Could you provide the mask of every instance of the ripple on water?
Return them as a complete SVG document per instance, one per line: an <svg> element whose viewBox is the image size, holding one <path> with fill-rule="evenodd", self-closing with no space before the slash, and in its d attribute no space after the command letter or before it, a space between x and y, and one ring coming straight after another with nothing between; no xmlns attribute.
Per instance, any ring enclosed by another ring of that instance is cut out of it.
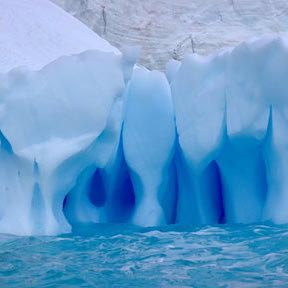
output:
<svg viewBox="0 0 288 288"><path fill-rule="evenodd" d="M64 235L57 237L17 237L6 235L0 235L0 287L151 287L282 287L287 287L288 279L288 255L287 226L257 225L237 225L233 226L206 227L199 229L181 226L161 227L156 229L122 228L121 232L114 226L98 229L96 225L93 232L88 235Z"/></svg>

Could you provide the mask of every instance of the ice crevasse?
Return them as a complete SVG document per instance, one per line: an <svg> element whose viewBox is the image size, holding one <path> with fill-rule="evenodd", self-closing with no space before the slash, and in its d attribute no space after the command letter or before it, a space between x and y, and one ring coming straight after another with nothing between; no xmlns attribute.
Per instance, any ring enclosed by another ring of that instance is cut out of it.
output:
<svg viewBox="0 0 288 288"><path fill-rule="evenodd" d="M179 223L197 225L225 223L248 223L266 221L288 223L288 113L288 87L286 81L288 73L288 44L285 37L266 37L242 43L238 47L206 57L188 54L181 63L173 61L168 64L166 74L135 67L136 51L121 55L93 50L70 56L59 58L37 71L21 68L17 68L0 75L0 201L0 232L25 235L66 233L83 225L95 223L128 223L144 226L153 226Z"/></svg>

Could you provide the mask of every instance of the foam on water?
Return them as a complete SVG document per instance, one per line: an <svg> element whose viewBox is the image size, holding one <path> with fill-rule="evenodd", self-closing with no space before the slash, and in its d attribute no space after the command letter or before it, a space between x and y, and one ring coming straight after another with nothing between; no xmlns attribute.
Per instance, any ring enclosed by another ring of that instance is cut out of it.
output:
<svg viewBox="0 0 288 288"><path fill-rule="evenodd" d="M7 287L142 287L287 287L288 277L288 259L287 226L255 225L216 226L197 229L190 226L173 226L152 229L135 227L126 225L105 225L92 226L86 230L78 231L73 235L63 235L55 237L18 237L1 234L0 239L0 287Z"/></svg>

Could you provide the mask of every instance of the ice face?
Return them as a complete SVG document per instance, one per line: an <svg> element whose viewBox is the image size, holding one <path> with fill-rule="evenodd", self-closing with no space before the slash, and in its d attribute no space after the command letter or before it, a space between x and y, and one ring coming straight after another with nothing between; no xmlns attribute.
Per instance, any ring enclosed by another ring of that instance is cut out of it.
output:
<svg viewBox="0 0 288 288"><path fill-rule="evenodd" d="M285 80L288 70L288 46L285 38L265 38L242 43L237 48L206 57L188 54L181 63L172 62L168 65L166 78L163 73L133 66L138 54L137 50L127 51L123 56L96 51L88 51L78 55L60 58L37 72L18 68L0 76L0 159L0 232L19 234L55 234L79 229L84 225L109 222L122 222L145 226L151 226L177 223L198 225L224 223L248 223L270 220L276 223L288 223L287 163L287 100L288 90Z"/></svg>
<svg viewBox="0 0 288 288"><path fill-rule="evenodd" d="M86 0L52 0L97 33L117 46L130 45L140 45L144 47L141 59L141 64L150 69L157 69L164 70L166 63L172 58L182 60L186 53L194 52L203 55L207 55L226 47L233 47L249 38L270 33L286 33L288 24L287 14L288 2L284 0L265 1L261 0L224 0L220 1L202 0L182 0L174 1L154 0L138 1L140 0L120 1Z"/></svg>

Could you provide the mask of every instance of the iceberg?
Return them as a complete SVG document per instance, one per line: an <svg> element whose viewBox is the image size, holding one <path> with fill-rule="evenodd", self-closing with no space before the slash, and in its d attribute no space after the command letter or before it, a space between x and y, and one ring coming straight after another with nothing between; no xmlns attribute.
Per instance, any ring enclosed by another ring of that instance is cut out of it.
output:
<svg viewBox="0 0 288 288"><path fill-rule="evenodd" d="M127 49L122 53L97 36L94 37L68 15L67 26L77 27L83 36L92 46L86 44L80 49L77 45L63 50L68 44L62 44L56 54L52 47L51 57L44 57L37 61L33 58L33 47L29 46L23 53L24 57L6 60L0 64L0 232L22 235L47 235L71 232L84 226L99 223L127 223L143 226L154 226L170 224L203 225L225 223L249 223L265 221L288 223L288 185L287 181L288 143L286 132L288 126L287 107L288 44L286 37L264 37L244 42L233 49L228 49L209 56L188 55L180 62L173 60L167 64L166 73L151 71L135 65L139 54L139 48ZM4 0L0 4L19 12L19 5L25 10L34 1L28 0L21 2ZM66 19L52 3L46 5L62 22ZM24 30L46 17L36 17ZM49 33L51 43L58 38ZM1 43L4 36L0 33L0 50L4 47ZM15 55L13 49L7 55Z"/></svg>

